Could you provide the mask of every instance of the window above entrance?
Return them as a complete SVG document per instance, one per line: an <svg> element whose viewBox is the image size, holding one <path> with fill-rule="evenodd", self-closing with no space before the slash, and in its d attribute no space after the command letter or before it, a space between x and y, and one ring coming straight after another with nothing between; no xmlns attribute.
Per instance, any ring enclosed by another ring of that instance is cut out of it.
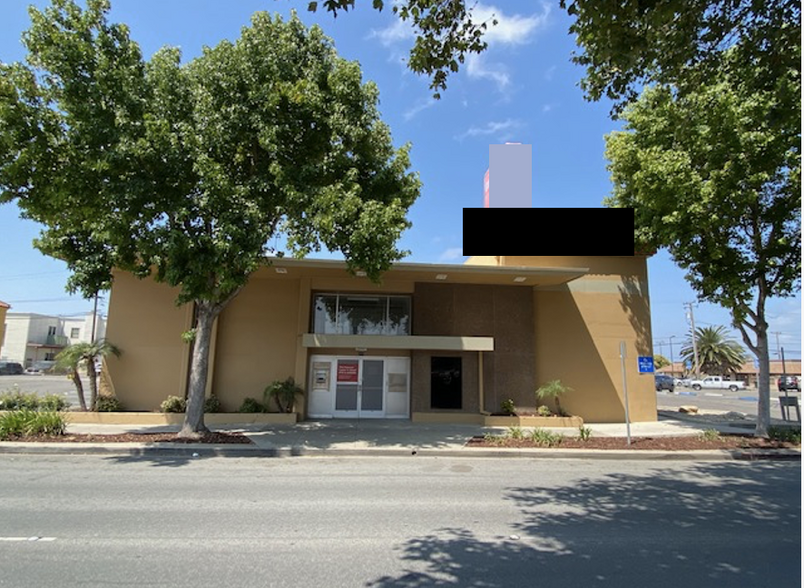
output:
<svg viewBox="0 0 804 588"><path fill-rule="evenodd" d="M367 335L410 335L411 315L411 296L390 295L327 293L315 295L313 301L313 332L317 334Z"/></svg>

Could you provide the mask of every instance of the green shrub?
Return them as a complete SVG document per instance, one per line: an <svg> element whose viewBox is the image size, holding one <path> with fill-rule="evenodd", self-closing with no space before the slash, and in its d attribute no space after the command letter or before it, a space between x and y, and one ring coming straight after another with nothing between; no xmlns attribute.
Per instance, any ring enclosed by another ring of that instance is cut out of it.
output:
<svg viewBox="0 0 804 588"><path fill-rule="evenodd" d="M39 410L48 411L62 411L67 409L71 404L62 396L57 394L49 394L44 397L39 399Z"/></svg>
<svg viewBox="0 0 804 588"><path fill-rule="evenodd" d="M8 412L0 417L0 440L5 440L10 438L40 435L63 435L66 427L66 422L63 414L53 411L38 411L25 408Z"/></svg>
<svg viewBox="0 0 804 588"><path fill-rule="evenodd" d="M40 398L36 393L22 393L17 387L0 394L0 410L16 410L23 409L36 410L39 408Z"/></svg>
<svg viewBox="0 0 804 588"><path fill-rule="evenodd" d="M515 403L512 399L508 399L501 402L501 410L503 414L510 415L514 415L516 411Z"/></svg>
<svg viewBox="0 0 804 588"><path fill-rule="evenodd" d="M537 408L537 413L539 416L546 417L552 416L552 412L546 405L542 405Z"/></svg>
<svg viewBox="0 0 804 588"><path fill-rule="evenodd" d="M539 428L535 428L530 435L530 439L534 444L547 447L553 447L558 445L562 442L563 438L562 434L555 433Z"/></svg>
<svg viewBox="0 0 804 588"><path fill-rule="evenodd" d="M720 437L720 433L715 429L707 429L698 434L698 438L703 441L717 441Z"/></svg>
<svg viewBox="0 0 804 588"><path fill-rule="evenodd" d="M246 397L243 401L241 405L238 410L238 412L243 413L260 413L265 412L265 408L262 403L251 397Z"/></svg>
<svg viewBox="0 0 804 588"><path fill-rule="evenodd" d="M496 445L500 445L504 443L505 437L500 435L496 435L491 433L486 433L484 436L484 441L490 444Z"/></svg>
<svg viewBox="0 0 804 588"><path fill-rule="evenodd" d="M119 400L115 396L99 395L96 401L96 412L119 412L123 411L123 407Z"/></svg>
<svg viewBox="0 0 804 588"><path fill-rule="evenodd" d="M585 442L589 440L592 436L592 430L588 427L581 425L579 428L579 440Z"/></svg>
<svg viewBox="0 0 804 588"><path fill-rule="evenodd" d="M204 408L204 413L216 413L221 412L221 403L219 399L216 395L212 394L207 398L205 399Z"/></svg>
<svg viewBox="0 0 804 588"><path fill-rule="evenodd" d="M506 433L509 438L518 440L524 438L524 433L521 427L517 426L513 426L508 428Z"/></svg>
<svg viewBox="0 0 804 588"><path fill-rule="evenodd" d="M270 399L275 402L280 412L287 413L293 412L296 396L304 394L302 388L296 385L293 378L290 377L283 381L276 380L266 387L264 391L264 403L266 407L270 404Z"/></svg>
<svg viewBox="0 0 804 588"><path fill-rule="evenodd" d="M161 412L166 413L181 413L185 412L186 408L186 403L185 399L180 397L171 395L167 397L167 399L161 403L160 408Z"/></svg>
<svg viewBox="0 0 804 588"><path fill-rule="evenodd" d="M781 427L777 427L776 426L768 428L769 439L801 445L801 428Z"/></svg>

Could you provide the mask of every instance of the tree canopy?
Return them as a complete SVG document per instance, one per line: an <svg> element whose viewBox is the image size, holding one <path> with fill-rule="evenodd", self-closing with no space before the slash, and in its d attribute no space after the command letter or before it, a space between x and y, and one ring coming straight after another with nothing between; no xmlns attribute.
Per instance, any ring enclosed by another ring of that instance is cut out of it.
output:
<svg viewBox="0 0 804 588"><path fill-rule="evenodd" d="M431 81L430 86L436 99L440 98L440 93L447 88L446 82L449 75L458 71L469 53L480 53L487 48L487 44L483 39L483 35L489 25L495 26L498 22L493 17L488 21L479 21L473 17L471 9L463 0L452 1L414 0L396 0L391 3L391 11L405 22L409 22L416 36L416 40L409 54L408 66L411 71L429 76ZM320 4L335 16L354 7L355 0L316 0L308 2L308 10L315 12ZM383 10L386 4L385 0L372 0L373 9Z"/></svg>
<svg viewBox="0 0 804 588"><path fill-rule="evenodd" d="M694 91L679 94L673 86L657 86L646 89L640 98L623 111L624 129L606 137L606 152L614 186L608 205L635 209L635 239L640 246L651 248L666 247L676 262L687 271L687 278L701 299L717 303L729 309L746 346L759 358L760 372L758 433L764 434L769 420L769 367L765 305L770 296L788 297L801 288L801 225L800 109L778 98L800 93L800 78L791 70L771 89L762 92L741 81L750 74L751 64L734 63ZM741 59L739 52L727 51L724 60ZM780 126L780 116L788 122Z"/></svg>
<svg viewBox="0 0 804 588"><path fill-rule="evenodd" d="M723 375L736 372L741 368L745 360L745 351L736 341L726 336L726 330L724 326L696 328L695 339L698 355L699 367L706 375ZM693 364L695 355L692 343L691 333L681 351L684 361Z"/></svg>
<svg viewBox="0 0 804 588"><path fill-rule="evenodd" d="M417 175L409 171L409 146L393 148L389 128L379 119L377 86L362 81L359 64L341 59L318 26L308 30L294 14L288 21L257 12L235 42L224 41L185 64L177 48L163 48L146 61L124 25L107 23L108 0L89 0L84 11L71 0L56 0L43 12L30 8L32 25L22 38L28 50L27 63L0 64L0 202L16 201L25 215L46 225L37 246L47 253L64 259L73 273L69 286L89 296L111 284L113 266L178 287L178 303L194 302L197 318L185 433L203 431L203 396L212 322L264 261L272 236L282 230L293 253L302 256L323 247L343 252L350 270L361 269L374 279L404 254L395 244L408 223L405 215L421 189Z"/></svg>
<svg viewBox="0 0 804 588"><path fill-rule="evenodd" d="M572 60L587 69L581 86L589 99L596 101L605 96L615 102L615 113L636 99L645 84L671 84L680 93L695 92L698 86L723 71L749 73L743 81L753 90L772 91L777 85L777 80L787 78L790 71L800 71L801 11L800 0L648 0L625 2L618 0L561 0L561 4L574 19L569 31L576 36L580 50ZM726 59L725 49L732 49L732 54ZM783 93L789 92L790 87L777 88Z"/></svg>

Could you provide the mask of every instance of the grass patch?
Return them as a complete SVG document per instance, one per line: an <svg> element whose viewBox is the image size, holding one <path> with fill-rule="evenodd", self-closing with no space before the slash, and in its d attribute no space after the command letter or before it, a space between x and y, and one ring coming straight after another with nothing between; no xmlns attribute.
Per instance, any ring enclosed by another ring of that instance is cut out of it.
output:
<svg viewBox="0 0 804 588"><path fill-rule="evenodd" d="M63 414L53 411L38 411L25 408L8 412L0 417L0 440L6 440L21 437L44 435L63 435L66 427L66 422Z"/></svg>

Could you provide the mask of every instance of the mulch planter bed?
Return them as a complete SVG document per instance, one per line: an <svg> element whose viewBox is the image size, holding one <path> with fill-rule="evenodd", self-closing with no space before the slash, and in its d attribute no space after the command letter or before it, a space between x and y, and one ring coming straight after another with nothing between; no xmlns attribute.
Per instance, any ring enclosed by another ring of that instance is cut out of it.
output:
<svg viewBox="0 0 804 588"><path fill-rule="evenodd" d="M719 439L707 440L695 436L647 437L632 437L630 447L627 443L625 437L593 437L585 441L571 437L564 437L560 444L554 445L553 449L631 450L663 450L676 451L738 449L793 449L801 447L790 443L739 435L722 435ZM480 436L470 438L466 446L489 448L548 448L537 444L527 439L498 438L492 441Z"/></svg>
<svg viewBox="0 0 804 588"><path fill-rule="evenodd" d="M223 444L252 444L252 441L241 433L210 432L198 439L183 439L177 438L175 433L136 433L114 434L67 434L60 436L33 436L8 439L8 441L21 442L61 442L84 443L122 443L126 442L145 443L161 442L182 443Z"/></svg>

